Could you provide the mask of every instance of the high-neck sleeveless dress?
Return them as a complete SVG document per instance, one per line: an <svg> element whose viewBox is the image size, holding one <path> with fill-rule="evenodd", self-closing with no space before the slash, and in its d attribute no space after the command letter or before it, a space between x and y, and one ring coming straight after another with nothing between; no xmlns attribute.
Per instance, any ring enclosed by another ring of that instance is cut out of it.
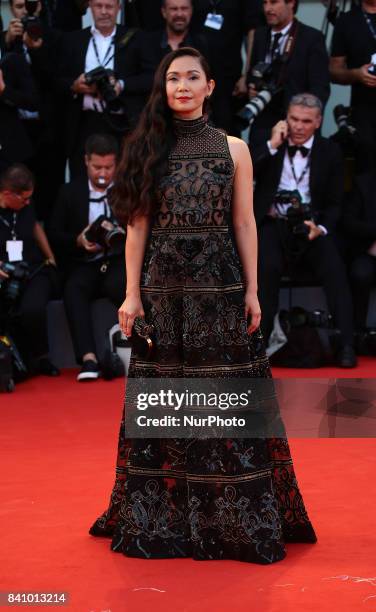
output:
<svg viewBox="0 0 376 612"><path fill-rule="evenodd" d="M198 560L229 559L268 564L282 559L286 556L285 542L315 542L316 538L299 490L286 438L252 439L184 439L134 440L127 438L123 416L119 436L116 478L108 509L91 527L91 535L112 537L112 549L128 556L148 558L192 557ZM232 228L232 189L235 170L225 134L211 126L202 118L195 120L175 120L176 143L169 157L169 170L159 183L158 205L145 255L141 279L141 293L147 322L155 325L155 349L151 360L144 360L132 353L128 377L266 378L271 376L260 331L248 336L244 310L244 290L241 265Z"/></svg>

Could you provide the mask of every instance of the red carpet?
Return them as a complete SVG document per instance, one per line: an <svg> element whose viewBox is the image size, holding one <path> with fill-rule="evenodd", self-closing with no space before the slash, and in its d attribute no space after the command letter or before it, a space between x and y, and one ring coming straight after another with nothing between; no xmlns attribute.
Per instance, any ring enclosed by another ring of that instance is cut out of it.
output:
<svg viewBox="0 0 376 612"><path fill-rule="evenodd" d="M112 485L117 436L123 397L123 382L78 384L74 380L75 372L67 371L59 380L38 378L18 386L14 395L0 395L1 413L0 449L3 472L1 523L0 591L69 591L70 603L64 608L76 612L184 612L228 612L341 611L376 610L376 492L375 488L376 444L375 439L320 439L290 440L297 475L309 513L319 539L316 545L287 545L288 557L283 561L268 567L234 562L195 562L191 560L150 561L130 559L110 551L108 541L91 538L87 533L89 526L106 506ZM330 371L331 376L374 376L374 360L362 360L361 367L353 371ZM330 376L322 370L299 371L298 376ZM290 370L274 370L275 376L298 375ZM40 606L25 606L33 610L47 610Z"/></svg>

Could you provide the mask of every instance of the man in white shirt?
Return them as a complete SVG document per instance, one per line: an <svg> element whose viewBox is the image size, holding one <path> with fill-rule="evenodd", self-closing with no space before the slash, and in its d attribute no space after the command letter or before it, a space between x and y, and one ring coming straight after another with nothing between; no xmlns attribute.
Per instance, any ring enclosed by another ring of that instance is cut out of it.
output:
<svg viewBox="0 0 376 612"><path fill-rule="evenodd" d="M120 0L90 0L89 7L92 13L94 25L83 30L70 33L65 35L60 49L56 84L62 95L66 97L66 145L72 177L85 174L86 170L83 162L85 142L92 133L112 133L120 142L127 128L126 97L127 47L131 43L133 32L116 23L120 8ZM90 84L87 74L99 68L112 72L100 81L95 79Z"/></svg>
<svg viewBox="0 0 376 612"><path fill-rule="evenodd" d="M319 99L311 94L298 94L292 98L285 121L280 121L274 126L270 140L258 149L253 150L256 180L255 201L255 212L259 233L259 292L263 318L262 325L265 338L269 339L278 305L280 281L284 271L293 276L296 269L307 269L322 283L335 324L341 332L342 346L338 354L338 364L342 367L352 367L357 364L353 348L352 305L350 291L344 265L333 240L333 235L339 216L343 197L344 177L343 159L338 146L333 142L320 136L318 131L322 120L322 105Z"/></svg>

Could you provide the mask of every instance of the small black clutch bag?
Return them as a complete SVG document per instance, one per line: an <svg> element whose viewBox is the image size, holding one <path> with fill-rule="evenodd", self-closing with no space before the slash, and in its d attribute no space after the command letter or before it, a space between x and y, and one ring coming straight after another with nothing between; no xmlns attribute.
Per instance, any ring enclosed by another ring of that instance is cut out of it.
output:
<svg viewBox="0 0 376 612"><path fill-rule="evenodd" d="M153 325L149 324L141 317L136 317L134 321L132 332L131 340L132 346L137 356L143 359L147 359L151 356L153 349L155 345L153 337L155 329Z"/></svg>

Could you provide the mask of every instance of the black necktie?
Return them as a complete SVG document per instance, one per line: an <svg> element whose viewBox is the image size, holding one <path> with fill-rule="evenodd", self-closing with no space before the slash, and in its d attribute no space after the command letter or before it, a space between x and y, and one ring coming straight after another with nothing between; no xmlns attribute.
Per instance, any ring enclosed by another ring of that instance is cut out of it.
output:
<svg viewBox="0 0 376 612"><path fill-rule="evenodd" d="M281 37L282 39L282 35L281 33L277 33L273 35L272 36L271 56L272 61L274 61L279 54L279 44Z"/></svg>
<svg viewBox="0 0 376 612"><path fill-rule="evenodd" d="M310 151L310 149L304 146L300 146L290 145L292 146L288 146L288 153L291 159L292 158L296 155L296 154L299 150L303 157L307 157Z"/></svg>

